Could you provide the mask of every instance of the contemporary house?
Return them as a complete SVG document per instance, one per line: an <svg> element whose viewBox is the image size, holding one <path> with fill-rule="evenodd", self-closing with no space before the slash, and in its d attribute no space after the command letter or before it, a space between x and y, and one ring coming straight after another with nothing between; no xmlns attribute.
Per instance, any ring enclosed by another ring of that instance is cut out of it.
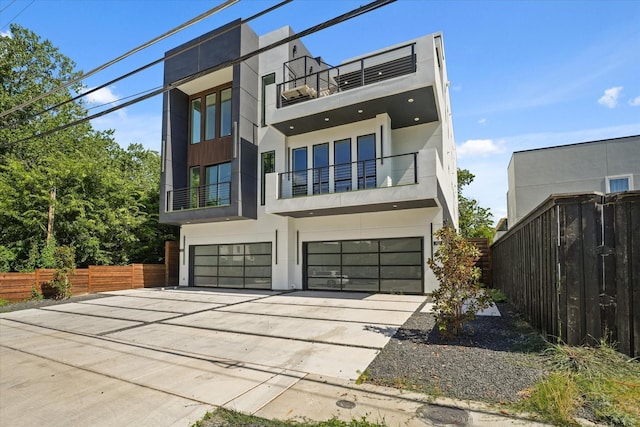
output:
<svg viewBox="0 0 640 427"><path fill-rule="evenodd" d="M434 252L433 233L446 224L457 225L456 159L442 34L432 34L329 65L319 56L313 56L288 26L258 37L250 27L237 20L165 53L164 80L172 89L164 96L160 222L180 225L180 285L234 288L330 290L419 293L432 292L438 284L425 262Z"/></svg>
<svg viewBox="0 0 640 427"><path fill-rule="evenodd" d="M509 229L552 194L597 192L604 193L612 193L640 189L640 135L522 151L514 152L508 167L508 191L507 195L508 215Z"/></svg>

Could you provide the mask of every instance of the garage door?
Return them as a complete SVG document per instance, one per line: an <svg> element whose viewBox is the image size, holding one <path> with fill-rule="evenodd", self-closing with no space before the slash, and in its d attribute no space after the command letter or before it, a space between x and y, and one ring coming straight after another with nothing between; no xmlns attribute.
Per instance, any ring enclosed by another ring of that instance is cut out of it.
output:
<svg viewBox="0 0 640 427"><path fill-rule="evenodd" d="M259 243L229 244L190 246L191 272L191 286L235 288L271 289L271 279L272 275L271 268L272 261L271 252L271 242L263 242Z"/></svg>
<svg viewBox="0 0 640 427"><path fill-rule="evenodd" d="M423 293L423 238L409 238L338 241L306 242L304 246L304 262L306 288L312 290L332 290L386 292Z"/></svg>

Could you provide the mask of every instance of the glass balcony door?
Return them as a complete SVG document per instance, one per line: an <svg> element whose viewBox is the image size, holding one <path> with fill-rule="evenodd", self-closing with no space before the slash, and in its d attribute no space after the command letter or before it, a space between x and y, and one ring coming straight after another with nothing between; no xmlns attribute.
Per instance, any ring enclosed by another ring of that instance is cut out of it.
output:
<svg viewBox="0 0 640 427"><path fill-rule="evenodd" d="M358 172L358 189L376 188L376 157L375 134L371 134L369 135L359 136L357 140Z"/></svg>
<svg viewBox="0 0 640 427"><path fill-rule="evenodd" d="M313 194L327 194L329 191L329 143L324 143L313 146Z"/></svg>
<svg viewBox="0 0 640 427"><path fill-rule="evenodd" d="M305 147L293 149L293 164L292 166L293 174L292 193L293 197L302 196L306 196L307 194L308 182L307 184L308 171L307 148Z"/></svg>
<svg viewBox="0 0 640 427"><path fill-rule="evenodd" d="M336 141L334 144L334 184L335 192L343 192L350 191L352 188L351 141L349 138L344 140Z"/></svg>

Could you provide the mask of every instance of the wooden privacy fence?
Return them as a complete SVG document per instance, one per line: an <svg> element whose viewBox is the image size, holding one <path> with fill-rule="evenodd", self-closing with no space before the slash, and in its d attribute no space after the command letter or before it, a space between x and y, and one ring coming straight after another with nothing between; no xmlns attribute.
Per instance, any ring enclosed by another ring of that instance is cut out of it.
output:
<svg viewBox="0 0 640 427"><path fill-rule="evenodd" d="M632 357L640 356L640 191L607 195L595 193L551 196L492 245L493 286L503 291L532 324L553 340L557 338L570 345L596 342L605 337L616 343L618 350Z"/></svg>
<svg viewBox="0 0 640 427"><path fill-rule="evenodd" d="M480 252L480 257L476 263L476 267L480 268L481 273L480 282L489 288L492 284L492 262L490 242L488 238L468 238L466 240L474 245Z"/></svg>
<svg viewBox="0 0 640 427"><path fill-rule="evenodd" d="M128 289L143 288L165 286L165 265L143 264L133 264L128 266L92 266L82 269L76 269L74 274L70 276L72 294L83 294ZM10 301L22 301L31 297L32 289L34 285L38 291L42 293L42 284L52 280L55 269L38 269L34 272L26 273L0 273L0 298Z"/></svg>

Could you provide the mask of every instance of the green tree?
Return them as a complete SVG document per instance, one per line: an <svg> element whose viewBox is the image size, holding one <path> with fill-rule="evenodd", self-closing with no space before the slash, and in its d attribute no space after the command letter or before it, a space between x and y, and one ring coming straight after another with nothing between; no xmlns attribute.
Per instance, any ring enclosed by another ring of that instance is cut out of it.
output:
<svg viewBox="0 0 640 427"><path fill-rule="evenodd" d="M464 324L475 317L477 311L486 308L490 305L490 298L477 280L480 278L480 269L475 264L480 254L479 250L456 232L452 227L445 226L434 234L441 242L433 258L426 261L441 284L433 293L434 304L433 309L440 332L446 337L459 335L463 332Z"/></svg>
<svg viewBox="0 0 640 427"><path fill-rule="evenodd" d="M70 102L52 111L39 114L51 106L70 99L83 88L79 84L47 96L15 113L0 118L0 247L4 247L1 257L11 270L28 270L49 265L55 246L70 246L75 252L78 265L99 264L126 264L132 262L157 262L163 259L163 240L173 238L173 228L158 225L160 156L136 143L125 150L114 141L112 131L97 132L86 122L55 133L29 138L86 117L87 109L81 101ZM0 37L0 111L5 111L40 94L45 93L78 76L74 63L50 43L26 29L12 24L10 37ZM53 213L53 233L48 239L51 213Z"/></svg>
<svg viewBox="0 0 640 427"><path fill-rule="evenodd" d="M463 195L463 188L469 185L474 180L475 176L468 169L458 169L457 173L458 189L459 217L459 231L461 236L465 238L480 238L485 237L492 240L496 231L493 226L493 216L489 208L484 208L480 206L477 200L467 197Z"/></svg>

